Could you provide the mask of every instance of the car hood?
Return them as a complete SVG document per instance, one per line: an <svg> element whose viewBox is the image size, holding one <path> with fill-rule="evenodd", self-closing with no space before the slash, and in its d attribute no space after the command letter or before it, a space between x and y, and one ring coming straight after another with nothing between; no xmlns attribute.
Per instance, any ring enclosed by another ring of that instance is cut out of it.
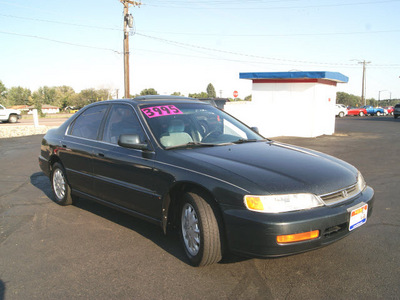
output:
<svg viewBox="0 0 400 300"><path fill-rule="evenodd" d="M185 160L198 171L202 170L209 175L231 182L249 191L268 193L296 193L309 192L319 195L338 190L356 183L357 179L357 169L343 161L325 154L303 148L275 142L255 142L251 143L223 146L178 150L181 159Z"/></svg>

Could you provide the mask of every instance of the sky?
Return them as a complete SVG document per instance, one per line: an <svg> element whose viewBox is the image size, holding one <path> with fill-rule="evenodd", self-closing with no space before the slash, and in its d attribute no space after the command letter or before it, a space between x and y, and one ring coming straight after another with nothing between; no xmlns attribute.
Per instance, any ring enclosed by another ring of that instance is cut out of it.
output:
<svg viewBox="0 0 400 300"><path fill-rule="evenodd" d="M179 92L185 95L206 91L207 84L212 83L218 96L232 98L235 90L239 92L239 97L244 98L251 94L251 80L239 79L240 72L319 71L339 72L350 78L348 83L338 84L337 90L361 96L362 76L362 62L366 61L366 98L400 99L400 0L182 0L142 0L140 6L134 6L129 9L134 18L134 27L130 32L130 94L139 94L143 89L153 88L160 94ZM43 86L71 86L76 92L90 88L108 88L114 92L114 97L122 98L124 93L123 46L123 4L118 0L0 0L0 79L7 88L21 86L34 91Z"/></svg>

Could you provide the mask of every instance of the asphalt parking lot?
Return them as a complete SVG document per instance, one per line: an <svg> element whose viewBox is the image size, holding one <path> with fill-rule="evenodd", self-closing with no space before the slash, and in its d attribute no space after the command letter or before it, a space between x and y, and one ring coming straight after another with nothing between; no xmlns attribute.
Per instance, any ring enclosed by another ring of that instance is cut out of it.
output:
<svg viewBox="0 0 400 300"><path fill-rule="evenodd" d="M400 289L400 214L399 193L400 173L398 169L400 149L400 120L392 117L347 117L336 121L336 135L313 138L294 138L282 137L277 140L318 150L338 157L356 166L363 174L368 184L375 189L375 201L373 214L367 223L342 240L321 249L297 255L275 259L249 259L233 256L218 264L201 268L191 267L187 262L177 235L164 236L160 228L119 212L111 210L95 203L80 198L74 206L62 207L52 202L50 182L39 169L37 160L42 136L0 139L1 168L0 177L0 299L253 299L399 299Z"/></svg>

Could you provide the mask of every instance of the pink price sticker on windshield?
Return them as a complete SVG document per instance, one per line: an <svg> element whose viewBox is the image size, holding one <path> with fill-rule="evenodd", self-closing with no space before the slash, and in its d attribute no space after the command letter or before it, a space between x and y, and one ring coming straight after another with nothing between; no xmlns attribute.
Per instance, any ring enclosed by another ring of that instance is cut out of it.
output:
<svg viewBox="0 0 400 300"><path fill-rule="evenodd" d="M141 111L149 118L159 117L163 116L172 115L183 114L180 110L173 105L164 105L162 106L158 106L142 108Z"/></svg>

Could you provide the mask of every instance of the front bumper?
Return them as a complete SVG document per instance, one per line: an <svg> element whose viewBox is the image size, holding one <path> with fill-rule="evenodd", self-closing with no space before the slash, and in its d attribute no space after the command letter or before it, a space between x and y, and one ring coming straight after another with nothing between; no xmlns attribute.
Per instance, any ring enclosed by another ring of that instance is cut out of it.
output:
<svg viewBox="0 0 400 300"><path fill-rule="evenodd" d="M223 211L228 244L230 251L248 256L257 257L272 257L290 255L303 252L321 247L336 241L346 236L350 233L349 229L350 213L353 209L360 207L364 204L368 204L368 219L371 215L373 207L374 196L374 192L372 188L368 187L356 197L348 202L333 206L322 207L308 210L293 212L274 214L267 214L229 207L223 207ZM279 235L293 234L313 231L318 229L320 233L316 239L288 244L278 244L276 238Z"/></svg>

